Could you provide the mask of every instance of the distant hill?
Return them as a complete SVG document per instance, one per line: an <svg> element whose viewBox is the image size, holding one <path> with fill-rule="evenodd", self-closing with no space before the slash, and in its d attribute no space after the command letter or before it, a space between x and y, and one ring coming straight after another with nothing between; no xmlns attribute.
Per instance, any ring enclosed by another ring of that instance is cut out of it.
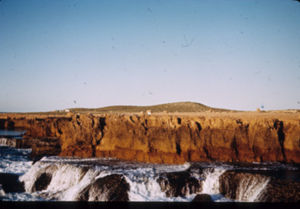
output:
<svg viewBox="0 0 300 209"><path fill-rule="evenodd" d="M199 103L189 102L177 102L175 103L169 103L150 106L111 106L99 108L74 108L70 109L72 112L85 113L125 113L144 112L148 110L151 110L151 112L165 112L163 111L170 112L195 112L212 111L216 112L229 111L225 109L213 108Z"/></svg>

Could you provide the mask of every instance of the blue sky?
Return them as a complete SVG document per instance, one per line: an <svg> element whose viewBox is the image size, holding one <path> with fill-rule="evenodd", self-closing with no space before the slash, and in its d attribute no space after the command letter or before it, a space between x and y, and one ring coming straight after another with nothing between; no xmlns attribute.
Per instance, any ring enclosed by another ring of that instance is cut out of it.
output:
<svg viewBox="0 0 300 209"><path fill-rule="evenodd" d="M300 108L300 4L292 0L175 0L112 0L108 1L96 0L1 0L0 8L0 112L44 111L74 107L97 107L113 105L148 105L181 101L193 101L216 107L243 110L253 110L262 106L266 109L277 109Z"/></svg>

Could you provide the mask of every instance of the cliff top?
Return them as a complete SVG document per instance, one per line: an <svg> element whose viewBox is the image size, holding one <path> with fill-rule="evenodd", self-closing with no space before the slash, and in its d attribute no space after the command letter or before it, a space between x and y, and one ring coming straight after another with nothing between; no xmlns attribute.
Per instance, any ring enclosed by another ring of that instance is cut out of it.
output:
<svg viewBox="0 0 300 209"><path fill-rule="evenodd" d="M93 108L75 108L69 109L73 112L84 113L132 113L145 112L149 110L154 113L161 112L168 112L172 113L177 112L202 112L206 111L219 112L228 111L228 110L217 108L213 108L199 103L189 102L177 102L175 103L169 103L156 105L148 106L112 106L105 107L92 109Z"/></svg>
<svg viewBox="0 0 300 209"><path fill-rule="evenodd" d="M74 108L56 111L46 112L17 113L0 113L0 118L15 117L39 117L43 118L52 117L69 117L74 114L91 114L95 115L112 114L123 114L127 115L145 113L150 110L153 115L161 116L168 115L172 115L192 117L197 117L202 116L206 117L235 118L247 118L251 119L256 118L272 118L276 117L290 119L300 119L300 110L275 110L263 111L259 110L253 111L240 111L217 108L213 108L199 103L189 102L177 102L175 103L170 103L148 106L112 106L97 108Z"/></svg>

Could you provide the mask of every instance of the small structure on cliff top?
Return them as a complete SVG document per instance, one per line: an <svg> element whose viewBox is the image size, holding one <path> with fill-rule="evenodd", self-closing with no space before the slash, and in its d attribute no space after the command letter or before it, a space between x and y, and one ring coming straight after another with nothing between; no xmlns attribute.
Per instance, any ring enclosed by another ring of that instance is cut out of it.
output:
<svg viewBox="0 0 300 209"><path fill-rule="evenodd" d="M147 109L146 114L150 116L152 114L151 111L152 110L148 110Z"/></svg>

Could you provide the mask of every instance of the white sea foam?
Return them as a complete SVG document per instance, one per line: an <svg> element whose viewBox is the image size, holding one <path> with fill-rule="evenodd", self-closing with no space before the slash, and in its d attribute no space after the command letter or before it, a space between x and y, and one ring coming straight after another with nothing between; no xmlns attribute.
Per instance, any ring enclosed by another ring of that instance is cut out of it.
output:
<svg viewBox="0 0 300 209"><path fill-rule="evenodd" d="M182 165L162 165L126 163L112 159L86 159L82 160L73 158L44 157L39 162L35 163L27 173L19 178L24 182L26 192L30 192L36 195L40 195L47 199L54 199L70 201L77 200L80 193L89 185L98 179L113 174L119 174L123 175L130 186L129 197L129 201L189 201L196 195L191 195L187 197L167 198L157 182L158 173L180 171L185 170L191 166L187 163ZM42 173L46 173L51 174L52 178L50 183L46 189L38 192L34 192L34 185L37 179Z"/></svg>
<svg viewBox="0 0 300 209"><path fill-rule="evenodd" d="M40 195L47 199L53 199L64 200L69 201L76 200L78 193L84 188L91 183L94 179L99 173L91 169L85 169L80 166L69 165L71 164L46 163L41 161L33 165L29 171L24 175L20 177L20 181L24 182L26 192L33 193L36 195ZM43 191L35 192L34 189L34 185L37 180L42 173L46 173L51 176L51 180L48 186Z"/></svg>
<svg viewBox="0 0 300 209"><path fill-rule="evenodd" d="M133 180L127 176L125 176L126 181L129 183L130 187L129 196L129 200L132 201L162 201L166 199L165 195L161 190L160 186L159 185L153 177L149 177L142 181Z"/></svg>
<svg viewBox="0 0 300 209"><path fill-rule="evenodd" d="M39 162L37 162L23 175L18 179L23 182L24 182L24 187L26 192L33 192L34 183L36 180L40 172L43 172L44 168L45 170L46 165Z"/></svg>
<svg viewBox="0 0 300 209"><path fill-rule="evenodd" d="M22 174L27 172L30 168L32 164L32 162L30 161L24 162L20 161L22 162L7 160L1 160L0 165L0 172L3 173L11 173Z"/></svg>
<svg viewBox="0 0 300 209"><path fill-rule="evenodd" d="M161 165L145 164L123 163L125 162L106 159L93 159L90 161L86 159L82 161L78 159L72 159L68 162L67 159L51 158L45 158L33 165L27 173L19 179L25 183L26 192L32 192L34 195L41 196L47 199L54 199L68 201L78 200L80 193L86 188L98 179L113 174L120 174L124 176L126 181L131 186L128 195L130 201L190 201L194 198L196 194L192 194L185 197L166 197L166 194L162 191L157 179L161 173L179 171L183 171L189 168L190 164L178 165ZM217 167L212 168L205 168L201 178L204 176L201 193L209 194L215 202L224 202L231 201L222 196L219 191L219 178L227 169ZM262 187L266 185L266 182L256 182L252 180L253 185L258 186L246 187L241 186L240 193L241 201L254 201L256 197L260 194ZM51 174L52 178L50 183L45 190L37 192L33 192L33 188L34 184L42 172ZM243 184L247 184L247 179Z"/></svg>
<svg viewBox="0 0 300 209"><path fill-rule="evenodd" d="M220 193L219 188L219 177L226 171L225 169L217 168L209 168L204 171L205 177L205 179L202 186L202 193L213 195L218 194Z"/></svg>
<svg viewBox="0 0 300 209"><path fill-rule="evenodd" d="M0 146L0 172L3 173L8 173L23 174L27 172L30 168L33 162L29 160L28 156L31 151L31 149L18 149L7 147Z"/></svg>
<svg viewBox="0 0 300 209"><path fill-rule="evenodd" d="M227 170L234 170L237 168L241 170L260 170L269 169L268 165L257 165L250 167L239 167L235 165L221 164L198 164L198 167L193 167L188 163L181 165L162 165L121 161L116 159L108 158L104 159L94 158L84 159L72 157L44 157L33 165L28 158L30 150L6 148L0 147L1 151L0 156L0 172L11 173L16 173L22 175L19 180L24 182L26 193L10 193L2 195L1 199L6 200L26 201L45 200L60 200L67 201L78 200L88 186L93 184L98 179L113 174L118 174L123 175L130 188L128 195L130 201L192 201L197 194L192 194L185 197L167 197L165 193L161 191L161 188L157 180L161 173L174 172L189 170L192 176L203 182L201 194L205 193L210 195L215 202L226 202L231 201L220 194L219 187L219 177ZM238 201L257 201L261 193L268 183L268 178L255 179L254 176L241 180L238 190ZM51 180L48 186L41 191L34 191L36 180L44 173L49 174ZM283 168L281 164L273 164L274 168ZM287 169L294 169L292 166Z"/></svg>
<svg viewBox="0 0 300 209"><path fill-rule="evenodd" d="M263 176L250 176L246 178L244 178L242 179L237 189L237 201L248 202L254 202L258 201L260 195L267 185L270 179L270 178Z"/></svg>
<svg viewBox="0 0 300 209"><path fill-rule="evenodd" d="M27 193L9 193L5 194L5 196L1 197L0 196L0 200L5 201L44 201L46 200L41 197L35 196L31 194Z"/></svg>

